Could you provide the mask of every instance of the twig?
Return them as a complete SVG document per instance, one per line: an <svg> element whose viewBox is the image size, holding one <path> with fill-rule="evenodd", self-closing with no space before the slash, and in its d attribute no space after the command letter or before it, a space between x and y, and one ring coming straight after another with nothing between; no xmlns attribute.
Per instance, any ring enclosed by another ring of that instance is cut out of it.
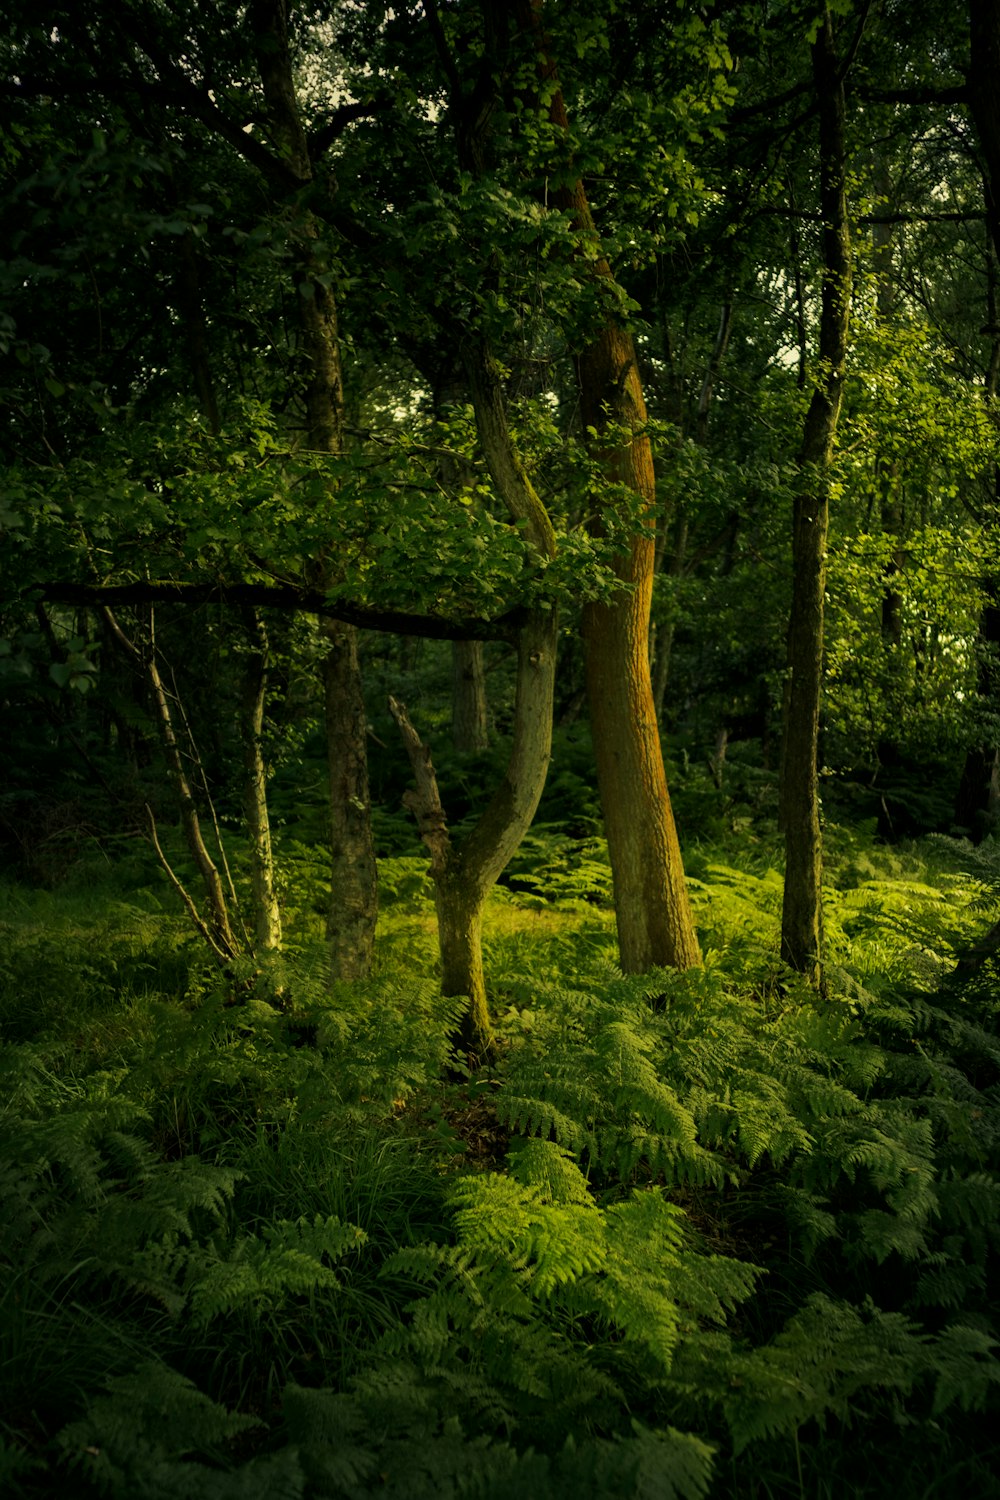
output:
<svg viewBox="0 0 1000 1500"><path fill-rule="evenodd" d="M199 933L215 954L221 966L228 966L233 956L220 946L207 924L201 916L189 894L171 867L159 842L155 820L151 807L146 803L145 808L148 821L151 840L160 862L172 884L179 894L195 926Z"/></svg>
<svg viewBox="0 0 1000 1500"><path fill-rule="evenodd" d="M179 711L189 748L188 758L196 768L215 835L217 848L225 875L235 914L243 931L244 940L248 949L252 947L246 925L243 919L214 803L208 783L207 776L186 710L178 689L174 669L170 666L170 674L173 687L173 697Z"/></svg>

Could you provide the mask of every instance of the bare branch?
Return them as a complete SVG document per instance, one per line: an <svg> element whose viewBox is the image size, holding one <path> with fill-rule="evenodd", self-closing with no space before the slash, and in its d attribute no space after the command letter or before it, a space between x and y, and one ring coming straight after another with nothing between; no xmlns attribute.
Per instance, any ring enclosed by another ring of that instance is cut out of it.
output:
<svg viewBox="0 0 1000 1500"><path fill-rule="evenodd" d="M213 952L221 966L227 967L232 959L232 954L227 952L219 943L198 911L193 900L171 867L159 842L155 818L151 808L147 802L145 806L152 844L161 864L172 884L179 894L198 932Z"/></svg>
<svg viewBox="0 0 1000 1500"><path fill-rule="evenodd" d="M415 817L422 840L430 852L432 872L436 879L447 870L451 848L446 816L441 800L429 747L423 743L409 719L405 706L390 695L388 702L389 710L399 729L416 780L416 790L407 792L402 802Z"/></svg>
<svg viewBox="0 0 1000 1500"><path fill-rule="evenodd" d="M514 640L527 615L523 607L514 608L493 619L480 617L453 618L381 609L330 598L321 590L296 584L198 583L137 581L125 584L98 584L54 581L38 585L31 591L48 602L89 606L104 610L116 605L179 604L192 606L210 603L263 607L311 613L370 630L435 639ZM130 654L137 655L134 647L111 619L108 626Z"/></svg>

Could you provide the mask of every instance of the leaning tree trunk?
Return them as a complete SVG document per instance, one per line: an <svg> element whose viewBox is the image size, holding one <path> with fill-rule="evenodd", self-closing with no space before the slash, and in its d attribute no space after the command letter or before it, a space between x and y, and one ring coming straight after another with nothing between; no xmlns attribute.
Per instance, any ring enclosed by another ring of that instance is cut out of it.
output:
<svg viewBox="0 0 1000 1500"><path fill-rule="evenodd" d="M683 968L699 964L700 958L664 768L649 665L648 639L654 568L654 535L645 524L615 568L628 589L618 592L610 602L586 604L583 615L587 690L604 824L613 876L620 959L625 972L642 972L656 965ZM611 417L625 427L640 429L645 420L645 408L631 336L610 323L579 361L584 422L598 431L606 422L605 409L613 403ZM650 441L641 434L601 454L606 474L639 494L649 506L656 496Z"/></svg>
<svg viewBox="0 0 1000 1500"><path fill-rule="evenodd" d="M818 750L823 660L824 605L829 514L829 477L842 398L848 339L851 286L851 248L847 211L844 89L835 50L831 17L828 9L812 49L813 73L819 109L821 193L824 257L818 378L808 410L800 454L801 486L793 504L793 591L789 625L788 674L783 751L782 813L785 836L786 860L781 937L781 955L790 967L804 974L815 989L823 989L822 850L818 788Z"/></svg>
<svg viewBox="0 0 1000 1500"><path fill-rule="evenodd" d="M358 978L370 972L377 912L377 876L370 813L367 766L367 734L355 626L324 623L328 647L323 666L325 715L331 774L331 909L328 924L331 968L334 978ZM305 396L307 440L313 451L337 454L342 450L344 398L336 306L325 264L316 255L317 227L309 211L292 208L299 216L293 235L296 270L298 323L306 368ZM268 120L281 152L281 189L301 192L314 182L313 167L298 105L288 34L287 0L256 0L249 9ZM313 558L310 581L319 588L335 576L335 563L331 559Z"/></svg>
<svg viewBox="0 0 1000 1500"><path fill-rule="evenodd" d="M456 1044L473 1066L487 1059L493 1051L493 1031L489 1013L482 954L482 925L486 898L531 824L543 789L550 755L558 623L554 611L534 611L520 631L512 745L506 774L478 823L458 845L451 841L428 748L421 742L402 705L390 698L390 708L400 729L414 774L416 790L404 799L415 815L423 840L430 853L437 916L443 995L468 997Z"/></svg>
<svg viewBox="0 0 1000 1500"><path fill-rule="evenodd" d="M178 738L168 692L159 671L151 610L149 648L145 656L126 634L111 610L105 606L100 613L112 637L148 685L171 780L176 790L184 838L201 880L205 901L204 916L170 865L159 841L154 815L148 803L146 809L151 840L165 872L184 903L194 924L221 966L227 970L232 960L246 951L235 931L223 879L204 839L195 795L184 763L191 758L190 740L187 756Z"/></svg>
<svg viewBox="0 0 1000 1500"><path fill-rule="evenodd" d="M615 568L626 587L609 602L586 604L583 615L587 689L601 802L612 870L621 966L628 972L642 972L653 966L687 968L701 962L665 773L649 665L648 640L655 556L655 477L651 447L645 428L647 414L633 338L609 310L605 324L578 360L582 420L585 430L603 434L613 425L615 435L597 439L597 453L607 478L638 495L642 511L639 530ZM581 243L589 247L588 267L610 292L614 276L602 250L582 180L554 189L553 200L571 215ZM522 20L534 31L551 122L568 133L568 121L556 71L541 24L541 0L521 5Z"/></svg>
<svg viewBox="0 0 1000 1500"><path fill-rule="evenodd" d="M493 1050L493 1034L488 1007L481 945L483 910L490 891L531 825L544 786L550 757L558 627L556 610L533 610L518 632L516 693L510 755L504 777L480 819L459 845L450 840L429 752L406 717L404 706L390 701L413 767L417 790L405 800L415 813L423 840L430 851L438 924L443 994L469 997L456 1044L474 1064L487 1059ZM507 419L502 370L485 341L472 339L464 350L479 439L495 489L527 542L542 558L554 557L556 542L550 519L523 466Z"/></svg>

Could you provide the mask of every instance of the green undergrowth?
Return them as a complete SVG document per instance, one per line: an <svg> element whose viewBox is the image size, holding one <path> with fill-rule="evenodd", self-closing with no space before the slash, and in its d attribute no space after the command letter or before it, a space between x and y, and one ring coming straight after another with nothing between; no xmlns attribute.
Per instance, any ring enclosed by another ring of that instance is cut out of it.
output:
<svg viewBox="0 0 1000 1500"><path fill-rule="evenodd" d="M997 1447L996 1251L1000 1227L1000 978L991 964L959 980L954 957L994 919L994 855L943 839L890 852L853 833L831 833L826 916L831 955L829 998L819 1003L782 972L775 956L780 893L773 846L694 850L689 867L706 960L702 971L623 977L616 967L601 848L543 828L489 911L487 958L502 1047L490 1076L450 1082L448 1039L460 1005L439 998L424 865L404 856L383 867L384 916L375 978L329 991L310 907L307 848L294 850L286 897L299 934L280 975L285 1009L275 1009L272 973L238 1006L161 901L158 884L102 891L94 879L51 893L5 889L0 907L0 1337L0 1491L22 1497L420 1497L791 1497L996 1495Z"/></svg>

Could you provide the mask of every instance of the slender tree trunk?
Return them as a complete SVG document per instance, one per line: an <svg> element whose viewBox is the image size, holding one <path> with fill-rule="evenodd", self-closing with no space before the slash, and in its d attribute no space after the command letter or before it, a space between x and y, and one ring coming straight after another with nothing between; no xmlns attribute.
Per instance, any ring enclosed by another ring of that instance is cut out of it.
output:
<svg viewBox="0 0 1000 1500"><path fill-rule="evenodd" d="M367 733L355 627L323 621L328 647L323 666L325 716L330 765L332 906L328 928L332 974L335 978L354 979L370 971L377 914L377 879L368 790ZM297 304L302 349L307 367L305 398L307 441L314 451L336 454L342 450L344 398L336 302L328 284L327 267L316 257L317 226L308 210L301 212L295 229ZM287 0L253 0L249 17L254 29L259 72L270 125L280 149L283 170L296 188L305 189L315 178L299 110L289 44ZM313 559L311 582L319 586L336 575L335 560Z"/></svg>
<svg viewBox="0 0 1000 1500"><path fill-rule="evenodd" d="M220 418L209 353L205 316L201 289L196 241L193 232L188 230L181 236L178 244L176 282L177 302L184 325L188 356L200 405L212 433L219 433Z"/></svg>
<svg viewBox="0 0 1000 1500"><path fill-rule="evenodd" d="M455 750L464 754L482 754L489 746L488 717L482 643L478 641L455 641L452 650L452 737Z"/></svg>
<svg viewBox="0 0 1000 1500"><path fill-rule="evenodd" d="M598 453L609 481L622 484L639 497L643 515L627 556L617 561L616 571L627 586L608 603L589 603L583 612L587 686L601 802L612 870L621 964L627 972L642 972L656 965L683 968L698 964L701 957L692 916L664 768L650 674L648 644L655 547L654 523L655 479L651 447L644 430L647 414L633 338L609 316L596 338L578 357L582 418L585 431L606 432L610 423L631 436L598 439ZM603 253L582 181L578 179L553 193L558 206L570 212L581 241L590 247L592 274L611 285L612 271ZM533 0L522 14L535 33L551 122L568 132L568 122L555 68L541 25L541 0Z"/></svg>
<svg viewBox="0 0 1000 1500"><path fill-rule="evenodd" d="M1000 260L1000 97L997 92L997 79L1000 74L1000 7L995 0L970 0L970 63L968 79L970 109L984 161L983 186L990 242L987 261L988 321L995 334L986 382L987 394L995 398L1000 370L1000 338L995 333L998 326L997 267ZM1000 810L1000 754L995 743L969 747L956 796L955 820L978 842L996 828ZM980 648L979 691L985 703L995 708L1000 684L1000 578L990 572L981 579L986 599L980 616L979 635ZM986 509L994 523L1000 510L1000 468L993 475L993 495Z"/></svg>
<svg viewBox="0 0 1000 1500"><path fill-rule="evenodd" d="M696 440L702 447L707 444L712 397L715 383L721 369L728 345L731 332L733 315L733 304L731 298L723 304L715 341L707 366L700 393L696 417Z"/></svg>
<svg viewBox="0 0 1000 1500"><path fill-rule="evenodd" d="M247 611L245 620L251 644L243 685L243 736L245 760L244 808L248 831L256 953L262 955L280 951L282 943L282 924L277 896L267 796L267 775L263 747L263 730L266 699L268 642L264 621L255 611Z"/></svg>
<svg viewBox="0 0 1000 1500"><path fill-rule="evenodd" d="M657 723L661 723L669 676L676 629L676 621L673 613L670 618L658 628L653 624L650 631L650 651L653 699ZM676 516L676 530L672 554L665 573L669 577L678 581L684 574L687 555L689 526L682 508ZM662 559L657 564L656 571L660 572L662 564Z"/></svg>
<svg viewBox="0 0 1000 1500"><path fill-rule="evenodd" d="M788 683L784 732L782 803L786 857L781 939L781 954L790 967L804 974L815 988L823 990L822 851L818 788L818 744L822 683L826 556L829 519L829 475L842 399L849 327L851 284L851 253L846 194L845 107L842 77L839 73L831 17L828 9L812 49L813 74L819 108L821 193L824 257L819 357L820 376L808 408L800 456L802 487L793 504L793 591L789 626Z"/></svg>
<svg viewBox="0 0 1000 1500"><path fill-rule="evenodd" d="M169 772L178 796L181 824L189 851L199 872L205 897L207 919L201 916L189 895L168 865L158 840L152 813L148 808L151 833L157 852L173 883L178 890L199 930L219 960L225 964L240 953L241 945L233 931L222 876L204 840L195 795L187 774L167 691L159 671L152 628L149 653L146 659L122 629L111 610L105 608L100 612L111 635L149 684Z"/></svg>
<svg viewBox="0 0 1000 1500"><path fill-rule="evenodd" d="M1000 771L998 767L998 752L995 742L971 746L967 752L956 796L955 821L977 843L996 829L1000 805ZM984 706L994 707L1000 697L1000 585L994 576L983 580L987 599L980 613L979 642L978 694Z"/></svg>
<svg viewBox="0 0 1000 1500"><path fill-rule="evenodd" d="M332 884L327 930L333 979L356 979L370 974L374 947L376 867L372 835L367 759L367 717L361 686L356 629L333 621L323 621L328 647L323 664L324 693L330 784Z"/></svg>
<svg viewBox="0 0 1000 1500"><path fill-rule="evenodd" d="M452 705L452 742L455 750L464 755L481 755L489 746L488 710L482 641L457 640L452 643L451 701ZM432 382L432 407L435 421L443 425L456 404L469 399L462 363L458 360L454 365L446 366ZM447 491L457 493L472 481L472 469L468 460L442 450L438 465L441 482Z"/></svg>

